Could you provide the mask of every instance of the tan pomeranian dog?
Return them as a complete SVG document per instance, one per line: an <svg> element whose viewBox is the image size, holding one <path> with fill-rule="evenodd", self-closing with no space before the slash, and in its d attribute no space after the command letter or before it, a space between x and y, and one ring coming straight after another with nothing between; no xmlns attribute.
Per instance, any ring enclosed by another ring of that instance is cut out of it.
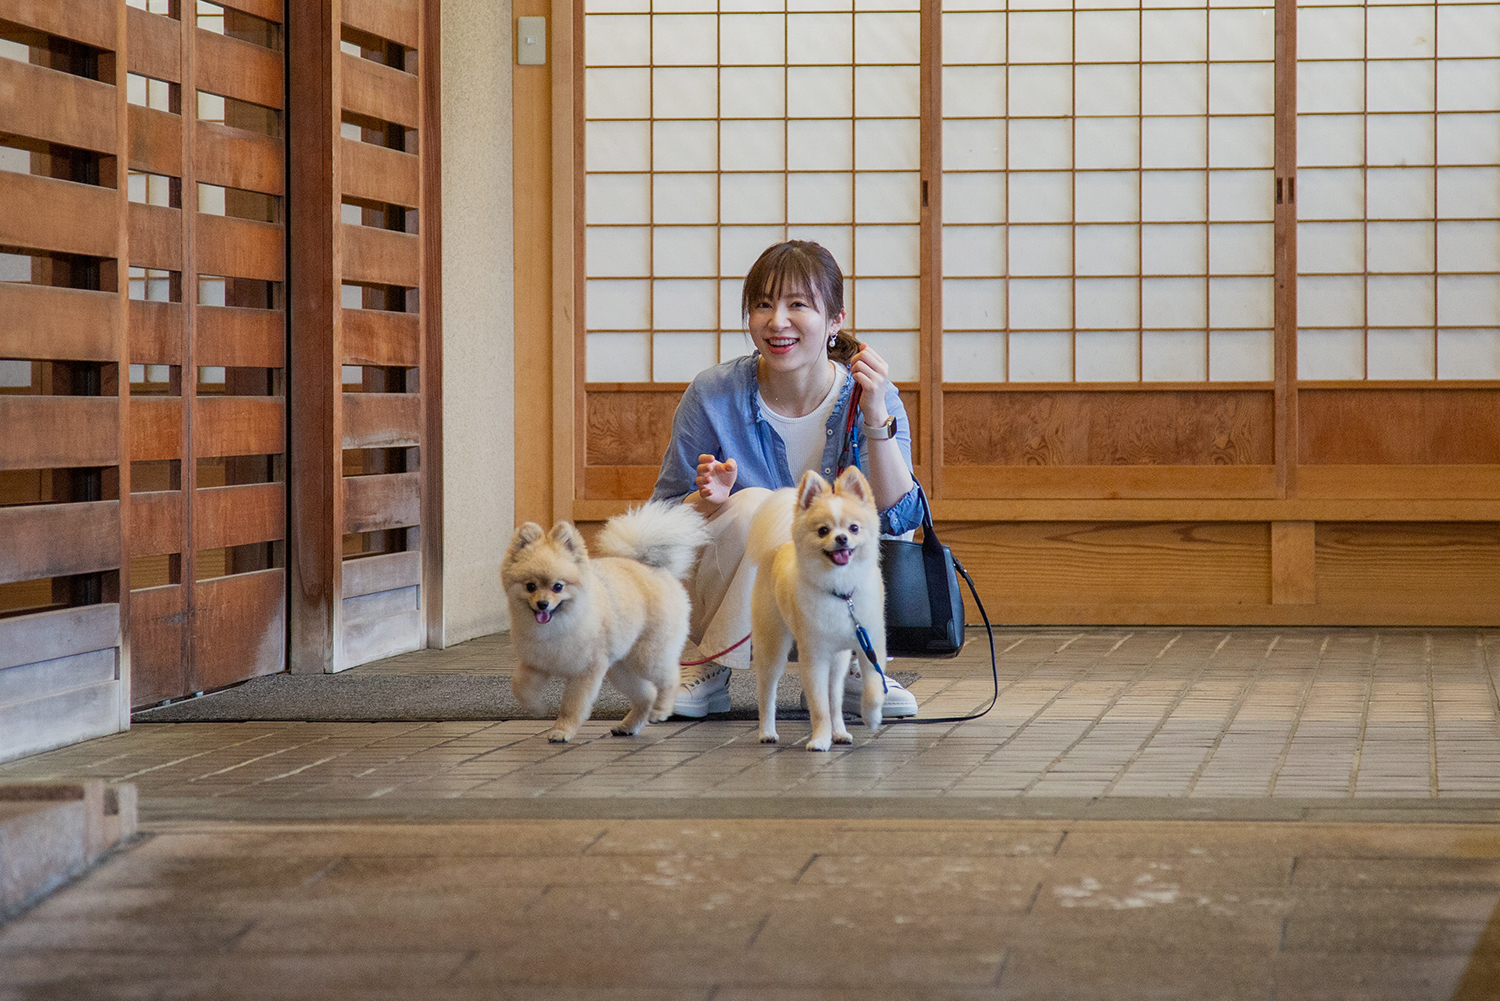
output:
<svg viewBox="0 0 1500 1001"><path fill-rule="evenodd" d="M679 660L689 628L690 602L682 582L692 569L698 549L708 540L704 518L691 506L654 502L610 519L599 533L595 546L602 555L591 559L582 536L573 525L560 521L548 532L530 521L516 530L500 571L510 607L512 635L519 662L512 679L512 693L528 712L542 711L541 690L550 677L565 679L559 714L548 741L567 742L589 716L605 677L631 702L631 712L611 731L617 735L636 735L646 723L664 721L671 713L679 680Z"/></svg>
<svg viewBox="0 0 1500 1001"><path fill-rule="evenodd" d="M842 701L851 655L860 656L863 684L860 712L873 732L881 723L884 689L880 673L861 648L855 623L863 627L880 667L885 664L884 589L879 566L879 517L868 481L857 467L849 467L832 486L815 472L807 472L796 489L779 490L764 502L752 519L747 555L760 563L752 595L752 661L756 671L761 743L776 743L776 692L795 639L801 678L813 727L807 751L828 751L832 743L853 743L843 719Z"/></svg>

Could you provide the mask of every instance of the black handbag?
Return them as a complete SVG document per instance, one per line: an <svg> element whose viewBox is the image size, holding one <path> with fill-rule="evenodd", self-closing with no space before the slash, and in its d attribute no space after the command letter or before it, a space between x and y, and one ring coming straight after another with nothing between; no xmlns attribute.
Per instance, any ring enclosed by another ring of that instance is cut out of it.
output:
<svg viewBox="0 0 1500 1001"><path fill-rule="evenodd" d="M965 636L965 611L952 553L948 547L941 544L935 532L925 494L919 487L918 492L922 507L922 542L888 539L881 540L881 568L885 591L885 621L888 655L933 658L955 657L963 648Z"/></svg>

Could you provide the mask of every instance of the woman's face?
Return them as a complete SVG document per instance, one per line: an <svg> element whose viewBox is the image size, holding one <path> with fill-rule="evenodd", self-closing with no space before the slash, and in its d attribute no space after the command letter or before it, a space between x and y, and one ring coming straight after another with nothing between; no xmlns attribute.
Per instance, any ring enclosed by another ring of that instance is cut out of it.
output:
<svg viewBox="0 0 1500 1001"><path fill-rule="evenodd" d="M751 300L748 325L753 342L772 369L778 371L793 371L817 364L826 358L829 338L839 330L844 318L843 311L833 317L826 316L811 293L805 290L783 288L779 298L773 299L769 294Z"/></svg>

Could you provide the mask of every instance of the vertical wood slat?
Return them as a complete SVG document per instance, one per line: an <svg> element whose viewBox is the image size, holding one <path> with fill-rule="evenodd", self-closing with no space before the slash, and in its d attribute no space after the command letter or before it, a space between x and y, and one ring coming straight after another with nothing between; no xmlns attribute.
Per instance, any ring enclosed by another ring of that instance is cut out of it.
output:
<svg viewBox="0 0 1500 1001"><path fill-rule="evenodd" d="M582 389L585 373L585 314L579 306L585 301L584 218L585 189L584 130L583 5L564 0L552 0L551 21L554 36L551 43L552 259L553 304L552 309L553 439L553 520L572 518L572 505L584 481L585 443L572 429L586 427L586 399Z"/></svg>
<svg viewBox="0 0 1500 1001"><path fill-rule="evenodd" d="M119 409L116 417L118 466L116 473L119 495L119 536L116 553L120 568L114 594L104 587L102 596L116 600L121 638L117 659L117 680L114 687L114 729L127 729L130 724L130 695L133 678L130 552L132 537L132 468L129 460L131 401L129 370L129 271L128 250L129 230L128 101L129 23L122 4L115 4L115 93L114 122L117 139L113 162L115 170L115 225L121 250L116 255L114 276L117 301L113 323Z"/></svg>
<svg viewBox="0 0 1500 1001"><path fill-rule="evenodd" d="M1297 482L1297 270L1296 237L1297 215L1295 199L1296 158L1296 22L1297 0L1275 0L1274 130L1274 170L1278 192L1285 192L1274 207L1274 340L1276 459L1278 496L1295 498Z"/></svg>
<svg viewBox="0 0 1500 1001"><path fill-rule="evenodd" d="M926 490L934 497L942 497L941 471L943 467L942 334L942 154L941 133L942 107L942 3L925 4L921 16L920 41L922 64L920 85L921 173L919 300L922 305L919 380L922 389L918 399L921 439L912 443L928 467Z"/></svg>
<svg viewBox="0 0 1500 1001"><path fill-rule="evenodd" d="M420 441L422 445L422 478L420 507L422 580L419 595L419 636L424 646L441 647L446 645L443 608L443 434L442 271L442 223L441 36L442 8L437 0L421 3L420 40L420 77L422 127L420 135L421 174L420 215L422 222L421 318L422 328Z"/></svg>

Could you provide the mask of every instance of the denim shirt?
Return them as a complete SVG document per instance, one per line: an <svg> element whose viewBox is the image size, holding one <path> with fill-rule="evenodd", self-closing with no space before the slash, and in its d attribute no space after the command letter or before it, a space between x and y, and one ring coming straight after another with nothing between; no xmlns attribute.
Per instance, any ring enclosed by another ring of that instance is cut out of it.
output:
<svg viewBox="0 0 1500 1001"><path fill-rule="evenodd" d="M738 466L734 491L747 487L779 488L796 486L800 477L791 473L782 439L760 411L757 374L759 352L721 363L701 372L688 387L674 415L671 437L653 493L653 500L679 501L697 489L695 482L699 454L711 454L720 462L732 457ZM829 481L851 461L844 433L854 380L845 377L836 404L828 420L821 471ZM897 536L921 526L922 516L919 485L881 513L881 533ZM897 440L904 462L911 468L910 426L897 389L888 383L886 387L887 412L897 418ZM868 448L859 448L860 469L867 472ZM854 422L853 441L861 439L859 420Z"/></svg>

